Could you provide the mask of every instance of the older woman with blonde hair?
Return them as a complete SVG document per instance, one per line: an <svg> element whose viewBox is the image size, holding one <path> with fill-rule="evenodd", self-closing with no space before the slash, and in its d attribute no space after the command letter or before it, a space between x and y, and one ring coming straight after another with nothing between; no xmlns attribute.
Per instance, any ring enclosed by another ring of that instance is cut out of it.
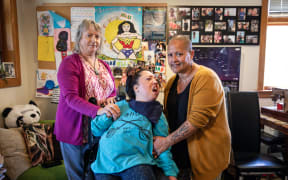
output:
<svg viewBox="0 0 288 180"><path fill-rule="evenodd" d="M101 49L102 41L102 33L100 25L91 20L84 19L77 29L74 53L63 60L59 68L57 76L60 88L60 98L56 115L56 119L54 132L56 135L57 140L59 140L62 154L64 161L67 175L69 179L78 180L82 179L84 175L84 153L88 148L87 137L88 125L87 118L88 116L94 118L98 115L106 114L106 115L115 119L120 115L120 109L113 103L116 95L116 90L113 76L109 67L105 62L97 58ZM97 100L97 104L88 103L90 97L95 97ZM106 105L105 107L101 107L102 103Z"/></svg>

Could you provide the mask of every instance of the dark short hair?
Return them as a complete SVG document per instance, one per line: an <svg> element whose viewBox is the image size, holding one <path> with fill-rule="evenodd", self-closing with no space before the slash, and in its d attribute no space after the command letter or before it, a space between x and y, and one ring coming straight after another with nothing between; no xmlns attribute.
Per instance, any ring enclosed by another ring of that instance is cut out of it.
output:
<svg viewBox="0 0 288 180"><path fill-rule="evenodd" d="M140 68L135 69L131 70L136 72L132 73L131 72L130 70L130 74L129 76L127 71L126 89L126 91L130 99L135 99L136 97L133 87L134 87L134 85L138 84L138 81L141 75L141 72L145 71L149 71L148 70Z"/></svg>
<svg viewBox="0 0 288 180"><path fill-rule="evenodd" d="M136 31L133 23L129 21L123 21L123 22L119 24L118 29L118 34L117 32L118 35L124 33L122 26L125 24L129 24L130 25L130 29L129 32L132 33L136 33Z"/></svg>

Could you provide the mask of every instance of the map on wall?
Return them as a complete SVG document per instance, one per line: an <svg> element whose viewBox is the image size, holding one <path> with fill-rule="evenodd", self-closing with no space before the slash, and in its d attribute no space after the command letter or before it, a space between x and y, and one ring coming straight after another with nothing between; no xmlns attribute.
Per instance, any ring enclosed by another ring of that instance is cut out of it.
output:
<svg viewBox="0 0 288 180"><path fill-rule="evenodd" d="M108 7L95 7L95 21L102 26L103 34L103 42L102 53L100 56L100 58L106 61L110 65L121 67L126 66L130 63L136 62L136 60L142 60L141 44L142 38L142 7L126 7L112 6Z"/></svg>

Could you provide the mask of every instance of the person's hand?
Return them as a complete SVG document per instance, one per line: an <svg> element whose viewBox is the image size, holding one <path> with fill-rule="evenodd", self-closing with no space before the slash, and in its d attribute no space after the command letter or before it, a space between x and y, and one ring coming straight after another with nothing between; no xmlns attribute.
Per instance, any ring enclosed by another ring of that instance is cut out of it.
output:
<svg viewBox="0 0 288 180"><path fill-rule="evenodd" d="M99 108L97 112L97 116L98 115L106 114L108 118L109 117L113 117L114 121L115 120L121 115L120 108L119 109L118 105L114 104L109 104L107 105L103 108Z"/></svg>
<svg viewBox="0 0 288 180"><path fill-rule="evenodd" d="M169 178L168 176L169 180L177 180L177 178L173 176L169 176Z"/></svg>
<svg viewBox="0 0 288 180"><path fill-rule="evenodd" d="M107 98L105 103L104 104L106 105L111 104L115 104L116 100L116 96L112 97Z"/></svg>
<svg viewBox="0 0 288 180"><path fill-rule="evenodd" d="M167 137L155 136L153 138L153 146L154 150L158 156L163 152L167 150L170 146L169 142Z"/></svg>

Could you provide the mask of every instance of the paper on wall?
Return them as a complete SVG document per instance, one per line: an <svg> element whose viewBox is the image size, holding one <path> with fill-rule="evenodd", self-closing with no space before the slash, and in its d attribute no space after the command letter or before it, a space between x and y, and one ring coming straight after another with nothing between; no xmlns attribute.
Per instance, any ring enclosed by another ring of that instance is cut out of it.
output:
<svg viewBox="0 0 288 180"><path fill-rule="evenodd" d="M38 32L39 36L52 36L54 35L53 18L49 12L50 11L39 11L37 12L38 28Z"/></svg>
<svg viewBox="0 0 288 180"><path fill-rule="evenodd" d="M54 37L38 36L38 60L41 61L45 61L54 62L54 40L53 42Z"/></svg>
<svg viewBox="0 0 288 180"><path fill-rule="evenodd" d="M95 21L95 8L93 7L72 7L71 10L71 38L72 42L75 42L75 40L77 29L79 25L82 21L84 19L91 19Z"/></svg>

